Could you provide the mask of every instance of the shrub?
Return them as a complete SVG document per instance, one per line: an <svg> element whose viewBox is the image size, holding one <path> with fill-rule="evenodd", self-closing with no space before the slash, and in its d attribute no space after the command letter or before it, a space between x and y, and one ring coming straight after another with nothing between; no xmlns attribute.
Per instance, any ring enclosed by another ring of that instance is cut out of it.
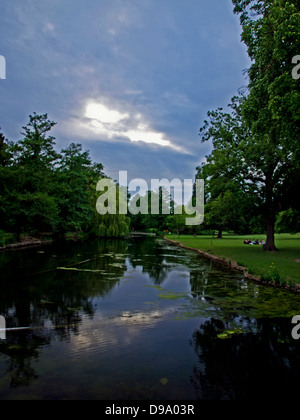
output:
<svg viewBox="0 0 300 420"><path fill-rule="evenodd" d="M119 230L117 225L115 224L113 224L109 226L107 230L106 235L108 237L118 237L119 235Z"/></svg>
<svg viewBox="0 0 300 420"><path fill-rule="evenodd" d="M276 268L273 262L270 267L262 274L262 280L267 281L265 282L277 284L282 286L286 284L286 280L281 277L279 272Z"/></svg>
<svg viewBox="0 0 300 420"><path fill-rule="evenodd" d="M4 247L6 243L5 236L5 232L4 232L0 230L0 247Z"/></svg>
<svg viewBox="0 0 300 420"><path fill-rule="evenodd" d="M104 225L103 223L99 225L98 230L98 235L101 237L105 237L106 233L106 228L105 223Z"/></svg>

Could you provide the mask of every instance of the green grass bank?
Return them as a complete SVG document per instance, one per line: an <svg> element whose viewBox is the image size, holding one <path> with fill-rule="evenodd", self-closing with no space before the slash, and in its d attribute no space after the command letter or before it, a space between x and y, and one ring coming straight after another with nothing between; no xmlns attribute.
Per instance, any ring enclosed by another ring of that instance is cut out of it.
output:
<svg viewBox="0 0 300 420"><path fill-rule="evenodd" d="M270 253L263 251L263 245L245 245L243 241L247 239L256 240L266 239L263 235L233 236L225 235L223 239L212 238L211 236L199 236L195 237L191 236L183 235L178 239L177 235L169 235L165 238L181 244L186 247L204 252L212 256L216 256L230 264L244 267L249 274L262 281L288 287L294 289L296 285L300 283L300 234L293 235L287 234L276 234L276 245L279 251Z"/></svg>

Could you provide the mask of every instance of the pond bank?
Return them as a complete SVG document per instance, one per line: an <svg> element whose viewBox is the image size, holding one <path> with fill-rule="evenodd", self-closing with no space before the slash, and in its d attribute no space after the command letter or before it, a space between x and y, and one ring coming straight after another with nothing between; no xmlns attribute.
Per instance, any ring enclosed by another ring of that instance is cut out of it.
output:
<svg viewBox="0 0 300 420"><path fill-rule="evenodd" d="M266 286L270 286L287 290L294 293L300 293L300 284L295 284L292 288L291 286L275 284L275 283L262 280L260 276L256 276L248 273L247 268L243 266L238 265L236 262L224 257L223 258L209 253L204 251L200 249L189 247L179 242L164 237L164 240L176 246L178 246L184 249L190 250L196 252L200 255L222 265L227 267L236 272L240 272L246 279L257 283Z"/></svg>
<svg viewBox="0 0 300 420"><path fill-rule="evenodd" d="M16 250L25 248L38 247L42 246L43 245L48 244L54 242L51 240L41 240L34 238L28 238L25 240L20 242L7 245L3 247L0 247L0 252L2 252L10 250Z"/></svg>

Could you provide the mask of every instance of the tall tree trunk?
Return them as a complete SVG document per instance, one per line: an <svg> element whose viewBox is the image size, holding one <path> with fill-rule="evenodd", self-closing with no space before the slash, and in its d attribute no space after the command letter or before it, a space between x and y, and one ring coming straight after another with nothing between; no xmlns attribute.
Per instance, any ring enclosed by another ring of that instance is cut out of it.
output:
<svg viewBox="0 0 300 420"><path fill-rule="evenodd" d="M275 218L271 216L268 216L267 219L267 236L266 243L264 246L264 251L278 251L278 250L275 245L275 237L274 233L275 229Z"/></svg>
<svg viewBox="0 0 300 420"><path fill-rule="evenodd" d="M222 233L222 229L220 229L218 230L218 234L217 238L219 239L223 239Z"/></svg>
<svg viewBox="0 0 300 420"><path fill-rule="evenodd" d="M273 176L274 170L271 169L266 175L266 210L267 236L266 243L264 246L264 251L276 251L278 250L275 245L275 213L273 195Z"/></svg>

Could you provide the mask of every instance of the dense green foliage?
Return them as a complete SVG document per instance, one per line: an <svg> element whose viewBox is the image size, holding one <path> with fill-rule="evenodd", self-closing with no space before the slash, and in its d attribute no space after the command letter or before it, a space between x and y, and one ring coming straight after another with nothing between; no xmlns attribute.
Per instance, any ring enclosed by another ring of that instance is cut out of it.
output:
<svg viewBox="0 0 300 420"><path fill-rule="evenodd" d="M38 235L46 233L61 237L68 232L77 234L81 232L99 234L99 227L104 224L108 227L101 236L122 236L128 233L129 228L126 218L116 215L113 224L108 215L101 216L96 213L96 202L97 198L96 185L100 178L105 178L102 164L92 162L89 152L83 151L81 145L73 143L59 153L55 151L55 140L49 133L56 123L49 120L47 114L41 115L34 114L29 116L29 122L22 130L23 139L15 143L8 140L0 133L0 178L1 182L0 199L0 231L15 233L18 238L21 234ZM1 245L8 243L2 233L1 239Z"/></svg>
<svg viewBox="0 0 300 420"><path fill-rule="evenodd" d="M300 25L300 1L290 0L233 0L235 13L239 14L243 31L242 39L247 46L252 63L248 72L249 80L247 91L232 100L228 113L220 109L208 113L209 119L200 131L202 141L212 140L213 150L205 165L198 169L198 177L203 175L207 182L208 192L206 208L206 224L221 231L225 229L232 229L236 231L251 230L251 226L257 228L263 219L267 236L265 250L272 251L276 250L275 241L275 224L280 232L284 227L293 232L299 224L299 204L296 193L300 180L300 148L299 144L300 132L300 113L299 106L300 100L299 81L292 77L293 59L300 51L299 29ZM290 214L289 219L292 223L287 224L285 214Z"/></svg>

